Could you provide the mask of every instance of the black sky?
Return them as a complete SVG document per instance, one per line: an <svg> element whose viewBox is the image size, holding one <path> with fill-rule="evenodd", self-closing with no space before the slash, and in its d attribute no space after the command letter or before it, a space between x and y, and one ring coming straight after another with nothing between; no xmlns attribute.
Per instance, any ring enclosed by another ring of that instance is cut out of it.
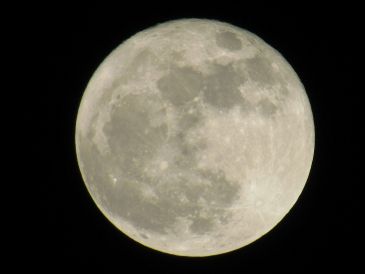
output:
<svg viewBox="0 0 365 274"><path fill-rule="evenodd" d="M174 2L157 6L138 3L128 7L90 4L90 6L43 6L28 15L29 20L21 28L27 43L32 43L35 49L29 68L36 68L38 85L23 99L32 101L32 107L22 116L27 127L31 124L30 154L37 195L34 202L33 221L34 233L26 236L32 241L27 247L35 263L68 266L75 264L90 266L97 265L125 272L150 273L241 273L258 269L273 272L304 270L351 268L357 267L362 256L358 247L361 236L359 226L364 214L359 212L362 200L358 199L360 185L364 183L364 176L360 177L360 169L364 163L361 143L364 139L363 88L357 87L358 61L363 50L358 7L347 6L307 6L293 1L292 6L280 7L268 7L263 3L253 7L246 6L242 1L220 1L207 8L203 4ZM122 234L102 215L93 202L84 185L77 164L74 143L74 130L78 105L88 81L97 67L108 54L123 41L139 31L167 20L193 17L221 20L249 30L259 36L284 55L302 80L311 103L316 127L316 138L314 162L308 182L298 202L282 222L269 233L249 246L231 253L207 258L188 258L171 256L151 250L136 243Z"/></svg>

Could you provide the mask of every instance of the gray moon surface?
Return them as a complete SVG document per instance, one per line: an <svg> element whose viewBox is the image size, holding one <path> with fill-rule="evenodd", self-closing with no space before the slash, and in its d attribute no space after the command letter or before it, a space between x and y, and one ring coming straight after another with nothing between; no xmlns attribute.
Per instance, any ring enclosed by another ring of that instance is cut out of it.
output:
<svg viewBox="0 0 365 274"><path fill-rule="evenodd" d="M100 65L90 80L82 98L77 116L75 137L78 162L83 179L92 198L105 217L125 234L143 245L162 252L184 256L209 256L233 251L249 244L268 232L281 221L298 199L308 178L314 153L314 124L309 100L298 76L282 55L253 33L223 22L201 19L183 19L163 23L138 33L118 46Z"/></svg>

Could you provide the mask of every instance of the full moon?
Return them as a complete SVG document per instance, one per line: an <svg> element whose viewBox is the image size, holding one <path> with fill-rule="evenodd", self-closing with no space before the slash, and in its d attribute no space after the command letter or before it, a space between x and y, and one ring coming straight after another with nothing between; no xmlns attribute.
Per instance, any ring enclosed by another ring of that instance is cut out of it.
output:
<svg viewBox="0 0 365 274"><path fill-rule="evenodd" d="M309 100L298 76L281 54L251 32L220 21L200 19L183 19L166 22L137 33L117 47L100 65L89 82L82 98L77 117L75 138L78 163L85 184L94 202L109 221L130 238L150 248L171 254L185 256L209 256L229 252L250 244L268 232L282 220L298 199L308 178L314 153L314 124Z"/></svg>

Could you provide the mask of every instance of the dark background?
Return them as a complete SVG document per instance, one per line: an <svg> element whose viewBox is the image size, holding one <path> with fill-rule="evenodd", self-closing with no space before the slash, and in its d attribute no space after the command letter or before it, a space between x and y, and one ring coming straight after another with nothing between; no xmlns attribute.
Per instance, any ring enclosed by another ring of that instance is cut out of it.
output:
<svg viewBox="0 0 365 274"><path fill-rule="evenodd" d="M364 139L363 129L365 124L362 95L363 91L357 85L358 64L363 48L361 43L363 32L360 28L362 20L358 12L359 8L348 4L344 6L306 6L294 0L292 6L278 7L268 7L263 3L251 8L241 1L221 1L208 4L170 2L163 5L138 3L134 6L90 4L80 7L58 5L34 7L30 13L24 8L27 17L20 29L25 41L35 47L29 64L29 69L35 69L37 84L32 92L22 99L33 101L23 116L25 126L30 126L31 169L35 179L36 197L33 202L32 223L35 232L26 234L31 242L27 247L27 257L36 265L56 267L67 267L75 264L90 267L98 266L115 269L123 273L135 272L168 273L233 273L259 270L274 272L290 272L323 270L354 269L358 266L363 255L358 247L361 236L359 226L364 214L359 212L361 201L357 196L359 186L365 182L360 176L360 169L364 163L361 143ZM86 190L79 171L74 146L75 123L79 103L84 90L92 74L105 57L123 41L139 31L167 20L193 17L221 20L246 29L256 34L284 55L302 80L311 103L316 129L315 154L311 172L306 186L297 203L281 223L266 235L248 246L227 254L203 258L178 257L158 252L142 246L120 233L99 211Z"/></svg>

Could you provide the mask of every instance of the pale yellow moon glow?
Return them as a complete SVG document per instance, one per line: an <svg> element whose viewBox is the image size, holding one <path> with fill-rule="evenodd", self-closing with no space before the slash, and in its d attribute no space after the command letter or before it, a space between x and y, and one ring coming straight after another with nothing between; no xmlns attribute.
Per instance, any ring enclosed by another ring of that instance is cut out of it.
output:
<svg viewBox="0 0 365 274"><path fill-rule="evenodd" d="M304 88L295 72L281 54L251 32L220 21L196 19L184 19L164 23L138 33L120 45L103 61L90 80L82 98L76 122L76 149L79 166L88 191L101 212L123 233L147 247L171 254L187 256L208 256L229 252L247 245L264 235L282 220L298 199L308 178L314 153L314 126L310 104Z"/></svg>

